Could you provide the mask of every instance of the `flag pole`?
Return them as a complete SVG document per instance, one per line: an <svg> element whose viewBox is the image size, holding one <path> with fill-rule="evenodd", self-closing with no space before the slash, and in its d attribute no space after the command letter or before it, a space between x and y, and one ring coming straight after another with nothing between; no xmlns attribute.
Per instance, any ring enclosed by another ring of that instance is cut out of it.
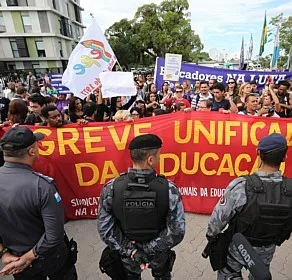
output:
<svg viewBox="0 0 292 280"><path fill-rule="evenodd" d="M116 61L118 62L116 62L119 67L122 73L123 71L123 70L118 60Z"/></svg>

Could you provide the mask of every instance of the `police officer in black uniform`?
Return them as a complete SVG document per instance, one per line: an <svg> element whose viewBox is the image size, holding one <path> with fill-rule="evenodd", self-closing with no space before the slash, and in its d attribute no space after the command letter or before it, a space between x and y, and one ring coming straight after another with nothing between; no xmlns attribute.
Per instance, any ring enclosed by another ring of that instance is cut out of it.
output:
<svg viewBox="0 0 292 280"><path fill-rule="evenodd" d="M33 163L38 159L38 148L37 141L43 139L44 135L40 133L34 133L26 127L14 127L7 131L0 141L0 146L4 153L5 164L0 169L0 257L5 267L0 271L0 275L13 275L15 280L44 280L48 277L52 280L59 280L64 279L73 280L77 279L76 269L68 256L68 247L64 240L64 219L62 203L54 182L52 178L43 175L35 172L32 168Z"/></svg>
<svg viewBox="0 0 292 280"><path fill-rule="evenodd" d="M175 184L161 175L156 174L155 169L159 164L162 141L158 136L151 134L139 136L133 139L129 146L131 158L133 162L133 168L129 168L128 173L122 175L118 178L112 180L104 186L100 199L98 217L98 230L102 240L109 246L103 253L100 264L102 271L107 273L113 279L141 279L141 272L148 267L152 269L153 278L164 280L171 279L171 272L175 257L175 253L171 249L182 241L185 233L185 225L184 210L179 191ZM114 272L119 271L117 257L113 257L113 251L121 262L124 273L118 275ZM111 256L105 256L107 251Z"/></svg>

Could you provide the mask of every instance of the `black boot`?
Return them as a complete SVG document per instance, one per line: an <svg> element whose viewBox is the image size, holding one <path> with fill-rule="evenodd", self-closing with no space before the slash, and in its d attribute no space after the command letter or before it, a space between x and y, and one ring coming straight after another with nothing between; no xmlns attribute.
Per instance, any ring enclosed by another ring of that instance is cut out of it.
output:
<svg viewBox="0 0 292 280"><path fill-rule="evenodd" d="M161 277L154 277L155 280L171 280L172 276L171 278L171 274L169 274L169 275Z"/></svg>
<svg viewBox="0 0 292 280"><path fill-rule="evenodd" d="M141 275L139 274L132 273L128 272L127 275L127 280L141 280Z"/></svg>

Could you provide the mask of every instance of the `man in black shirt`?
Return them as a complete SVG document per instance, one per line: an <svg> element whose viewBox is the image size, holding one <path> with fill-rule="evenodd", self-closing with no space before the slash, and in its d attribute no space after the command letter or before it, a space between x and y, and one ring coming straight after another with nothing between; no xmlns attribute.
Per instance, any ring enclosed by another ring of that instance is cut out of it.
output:
<svg viewBox="0 0 292 280"><path fill-rule="evenodd" d="M281 117L291 117L292 105L292 94L288 92L290 85L288 81L280 81L278 85L279 85L278 93L277 96L279 99L281 110L278 112L276 113Z"/></svg>
<svg viewBox="0 0 292 280"><path fill-rule="evenodd" d="M31 114L28 115L25 121L25 124L28 125L35 125L36 123L40 123L44 121L44 118L41 113L41 110L45 107L46 103L46 98L39 94L33 94L33 95L29 97L29 105L31 110Z"/></svg>
<svg viewBox="0 0 292 280"><path fill-rule="evenodd" d="M16 91L16 94L15 94L13 99L12 100L16 99L20 99L25 101L26 102L27 102L26 98L27 94L27 92L26 88L22 87L18 87Z"/></svg>
<svg viewBox="0 0 292 280"><path fill-rule="evenodd" d="M214 100L213 101L212 111L224 111L225 113L229 112L229 110L233 113L237 113L238 110L234 102L233 101L232 97L230 97L228 93L225 93L225 88L224 84L220 83L216 83L213 87Z"/></svg>
<svg viewBox="0 0 292 280"><path fill-rule="evenodd" d="M67 121L62 119L61 113L60 113L55 105L48 105L44 107L43 107L41 111L41 113L45 120L44 121L40 123L40 126L59 127L61 127L66 124L71 124L71 121L67 120Z"/></svg>
<svg viewBox="0 0 292 280"><path fill-rule="evenodd" d="M68 124L72 124L72 122L68 120L63 120L61 115L56 106L54 105L46 105L41 111L42 116L44 117L45 121L42 122L38 125L43 126L54 127L58 128L63 126L64 125ZM77 124L82 125L84 125L88 123L89 122L83 119L79 119L81 120L77 120Z"/></svg>
<svg viewBox="0 0 292 280"><path fill-rule="evenodd" d="M9 99L3 96L2 98L0 95L0 123L4 122L5 121L6 121L8 114L9 105L10 101Z"/></svg>
<svg viewBox="0 0 292 280"><path fill-rule="evenodd" d="M46 280L48 275L51 280L59 280L63 279L72 280L77 280L77 275L74 265L70 261L68 248L64 240L64 212L61 201L61 197L58 193L54 180L51 178L35 172L32 167L38 158L38 148L37 141L43 139L44 135L40 133L33 134L26 126L12 128L6 132L0 141L0 146L4 153L5 164L0 169L0 247L0 257L5 267L0 271L0 275L13 275L15 280Z"/></svg>
<svg viewBox="0 0 292 280"><path fill-rule="evenodd" d="M85 103L83 107L84 119L89 122L93 122L97 121L95 119L97 109L97 105L93 102L87 102L89 103Z"/></svg>

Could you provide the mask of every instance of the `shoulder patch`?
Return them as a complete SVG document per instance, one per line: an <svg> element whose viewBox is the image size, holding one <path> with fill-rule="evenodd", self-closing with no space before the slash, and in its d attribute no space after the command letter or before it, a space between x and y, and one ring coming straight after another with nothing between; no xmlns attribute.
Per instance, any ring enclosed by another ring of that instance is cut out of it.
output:
<svg viewBox="0 0 292 280"><path fill-rule="evenodd" d="M227 200L225 196L224 194L223 197L222 195L219 201L220 201L220 204L221 206L225 206L227 202Z"/></svg>
<svg viewBox="0 0 292 280"><path fill-rule="evenodd" d="M61 197L57 191L54 195L57 202L58 203L62 200Z"/></svg>
<svg viewBox="0 0 292 280"><path fill-rule="evenodd" d="M179 189L175 184L175 183L169 180L166 181L168 181L169 189L170 190L172 194L176 194L179 195L177 194L181 195Z"/></svg>
<svg viewBox="0 0 292 280"><path fill-rule="evenodd" d="M37 172L34 172L32 173L42 178L48 182L50 183L54 182L54 179L52 177L46 176L42 174Z"/></svg>

